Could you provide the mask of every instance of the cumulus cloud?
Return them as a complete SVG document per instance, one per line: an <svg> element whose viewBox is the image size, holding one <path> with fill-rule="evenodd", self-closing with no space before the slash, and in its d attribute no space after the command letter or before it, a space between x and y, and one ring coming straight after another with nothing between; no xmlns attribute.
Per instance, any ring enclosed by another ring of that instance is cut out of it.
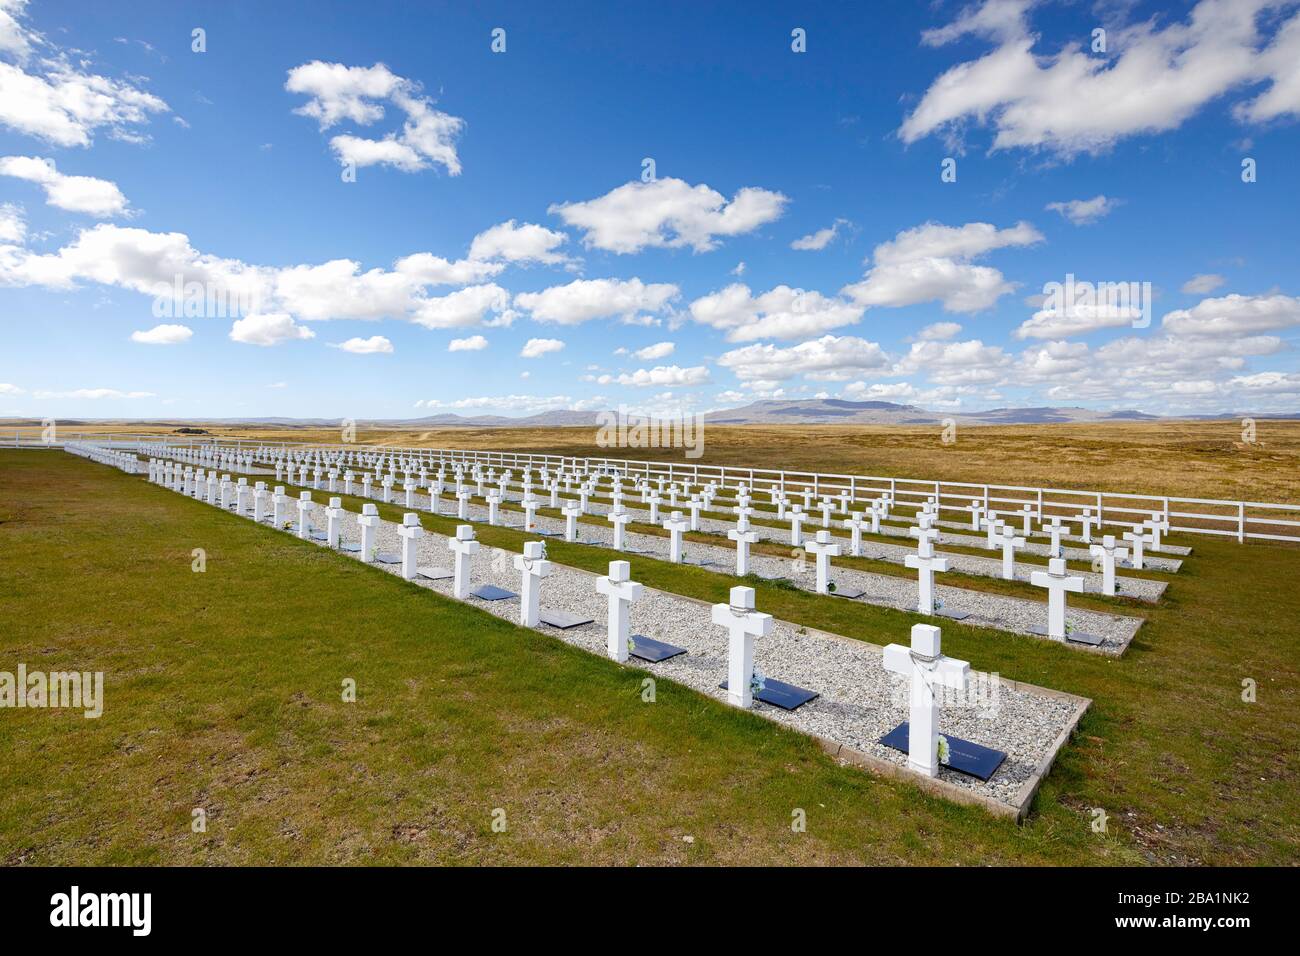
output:
<svg viewBox="0 0 1300 956"><path fill-rule="evenodd" d="M533 293L522 293L515 296L514 305L530 312L533 320L573 326L594 319L618 317L626 321L634 320L640 312L660 313L679 293L678 286L671 284L645 284L638 277L627 280L611 279L579 280Z"/></svg>
<svg viewBox="0 0 1300 956"><path fill-rule="evenodd" d="M487 284L468 287L441 297L431 297L420 300L411 318L416 323L430 329L458 328L486 324L510 324L506 315L510 300L509 292L497 285ZM494 314L497 318L489 319L489 314Z"/></svg>
<svg viewBox="0 0 1300 956"><path fill-rule="evenodd" d="M1083 304L1077 303L1064 310L1040 310L1018 327L1013 334L1015 338L1055 339L1087 334L1105 329L1127 327L1144 316L1141 308L1111 304Z"/></svg>
<svg viewBox="0 0 1300 956"><path fill-rule="evenodd" d="M879 244L873 252L873 265L861 282L847 286L840 292L862 306L900 307L930 301L940 301L946 311L967 313L981 311L990 307L1016 287L995 268L972 264L969 260L1001 248L1030 246L1042 240L1042 235L1026 221L1004 229L985 223L969 223L957 228L929 222L900 233L892 240Z"/></svg>
<svg viewBox="0 0 1300 956"><path fill-rule="evenodd" d="M1224 284L1227 280L1220 274L1196 274L1182 285L1180 291L1186 294L1196 294L1205 295L1212 292Z"/></svg>
<svg viewBox="0 0 1300 956"><path fill-rule="evenodd" d="M527 223L517 225L512 219L489 228L475 236L470 245L469 256L470 260L484 260L501 259L516 263L538 262L545 264L560 264L569 262L569 258L555 250L568 240L566 235L535 224Z"/></svg>
<svg viewBox="0 0 1300 956"><path fill-rule="evenodd" d="M307 328L296 324L290 315L283 313L273 313L261 314L255 313L236 320L232 325L229 335L230 339L237 342L265 347L273 346L285 341L304 340L314 338L316 333Z"/></svg>
<svg viewBox="0 0 1300 956"><path fill-rule="evenodd" d="M917 334L916 338L921 341L940 341L952 339L963 329L961 323L944 321L930 324L926 326Z"/></svg>
<svg viewBox="0 0 1300 956"><path fill-rule="evenodd" d="M636 350L631 353L635 358L644 361L653 361L668 357L675 351L675 343L668 341L663 341Z"/></svg>
<svg viewBox="0 0 1300 956"><path fill-rule="evenodd" d="M293 112L316 120L322 132L346 121L363 127L372 125L385 117L384 101L393 104L407 116L400 131L392 131L379 140L348 134L335 135L329 142L341 164L357 166L388 165L409 173L440 165L452 176L459 175L462 168L454 143L466 124L464 120L437 110L418 83L394 74L382 62L370 67L353 67L318 60L290 69L284 89L308 96L308 101Z"/></svg>
<svg viewBox="0 0 1300 956"><path fill-rule="evenodd" d="M547 354L560 351L565 347L565 343L559 339L537 338L530 338L520 350L520 357L528 359L538 358Z"/></svg>
<svg viewBox="0 0 1300 956"><path fill-rule="evenodd" d="M14 203L2 203L0 207L0 243L20 244L25 241L26 233L26 226L22 208Z"/></svg>
<svg viewBox="0 0 1300 956"><path fill-rule="evenodd" d="M186 326L177 324L160 324L148 330L132 332L130 337L132 341L140 344L157 345L172 345L184 343L192 337L193 331Z"/></svg>
<svg viewBox="0 0 1300 956"><path fill-rule="evenodd" d="M817 339L804 342L789 348L780 348L771 344L755 344L724 353L717 361L718 365L730 369L743 381L777 382L799 375L815 381L843 381L856 376L867 370L889 368L890 360L879 344L856 337L827 335Z"/></svg>
<svg viewBox="0 0 1300 956"><path fill-rule="evenodd" d="M1175 334L1205 336L1239 336L1300 326L1300 298L1280 294L1253 296L1233 294L1223 297L1206 299L1190 309L1173 311L1164 316L1162 324L1165 329Z"/></svg>
<svg viewBox="0 0 1300 956"><path fill-rule="evenodd" d="M840 227L849 224L846 219L836 219L832 225L816 231L791 242L790 248L794 250L809 251L819 251L824 249L837 237Z"/></svg>
<svg viewBox="0 0 1300 956"><path fill-rule="evenodd" d="M614 384L637 387L671 387L693 386L703 384L709 380L707 367L701 366L683 368L672 364L672 366L657 366L650 369L638 369L631 373L622 373L618 375L604 374L594 380L601 385Z"/></svg>
<svg viewBox="0 0 1300 956"><path fill-rule="evenodd" d="M1086 225L1097 221L1109 214L1120 202L1102 194L1087 200L1073 200L1049 203L1045 208L1050 211L1055 211L1074 225Z"/></svg>
<svg viewBox="0 0 1300 956"><path fill-rule="evenodd" d="M688 247L698 253L718 247L720 238L744 234L780 217L788 200L783 194L754 187L741 188L729 202L722 194L703 184L692 186L680 179L668 178L644 182L630 182L590 201L553 204L547 211L562 218L566 224L583 232L584 245L621 254L638 252L649 247Z"/></svg>
<svg viewBox="0 0 1300 956"><path fill-rule="evenodd" d="M1257 122L1283 115L1300 115L1300 31L1299 14L1278 27L1267 47L1261 50L1259 26L1281 22L1260 12L1275 5L1259 0L1200 0L1187 18L1163 24L1155 18L1108 28L1108 55L1096 55L1072 39L1056 51L1036 52L1040 39L1026 23L1032 0L988 0L978 8L968 10L947 26L926 32L922 41L937 46L971 35L993 42L994 49L982 57L954 65L934 81L898 131L905 144L938 132L957 140L965 123L990 124L995 130L992 149L1047 149L1065 157L1105 151L1123 138L1175 129L1211 101L1266 80L1268 88L1251 100L1236 104L1238 118Z"/></svg>
<svg viewBox="0 0 1300 956"><path fill-rule="evenodd" d="M448 352L467 351L476 351L486 349L489 344L487 339L481 335L474 335L469 337L452 339L449 343L448 348Z"/></svg>
<svg viewBox="0 0 1300 956"><path fill-rule="evenodd" d="M989 346L976 339L959 342L919 342L911 344L910 351L892 368L892 374L901 375L926 374L931 382L941 385L965 385L994 383L1002 379L1014 361L1000 346Z"/></svg>
<svg viewBox="0 0 1300 956"><path fill-rule="evenodd" d="M856 323L865 311L862 306L815 292L780 285L756 297L747 285L736 283L695 300L690 305L689 310L693 321L727 332L728 342L752 341L763 337L782 338L795 338L818 334L838 327Z"/></svg>
<svg viewBox="0 0 1300 956"><path fill-rule="evenodd" d="M326 343L331 347L354 354L390 354L395 350L389 338L379 335L375 335L367 338L353 337L341 343Z"/></svg>
<svg viewBox="0 0 1300 956"><path fill-rule="evenodd" d="M68 175L58 172L54 160L21 156L0 157L0 174L28 181L41 186L45 193L48 204L67 211L83 213L99 218L121 215L127 211L128 202L115 183L94 177Z"/></svg>
<svg viewBox="0 0 1300 956"><path fill-rule="evenodd" d="M73 58L24 23L26 3L21 0L5 0L0 6L0 56L11 62L0 61L0 125L59 147L87 147L100 129L115 139L139 142L147 138L136 128L149 122L151 114L169 111L164 100L140 88L134 80L118 80L88 71L88 56L78 51Z"/></svg>

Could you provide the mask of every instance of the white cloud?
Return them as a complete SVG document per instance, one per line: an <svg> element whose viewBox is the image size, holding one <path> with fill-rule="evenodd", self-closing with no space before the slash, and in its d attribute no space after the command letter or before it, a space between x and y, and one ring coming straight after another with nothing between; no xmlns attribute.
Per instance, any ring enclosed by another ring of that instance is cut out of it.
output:
<svg viewBox="0 0 1300 956"><path fill-rule="evenodd" d="M837 237L839 228L843 225L847 225L848 221L844 219L837 219L832 225L800 238L791 242L790 248L794 250L813 251L819 251L824 249Z"/></svg>
<svg viewBox="0 0 1300 956"><path fill-rule="evenodd" d="M668 284L644 284L638 277L627 280L610 279L576 280L565 285L551 287L536 293L521 293L514 298L515 305L530 312L534 320L565 325L576 325L590 320L617 316L630 321L640 312L659 312L680 293L676 285Z"/></svg>
<svg viewBox="0 0 1300 956"><path fill-rule="evenodd" d="M743 381L777 382L801 374L814 381L844 381L866 370L888 368L891 362L879 344L855 337L826 335L819 339L804 342L790 348L779 348L771 344L754 344L724 353L716 364L730 369Z"/></svg>
<svg viewBox="0 0 1300 956"><path fill-rule="evenodd" d="M1000 346L987 346L977 339L958 342L920 342L912 344L909 353L896 364L891 373L898 375L926 374L931 382L941 385L989 384L1002 380L1013 360Z"/></svg>
<svg viewBox="0 0 1300 956"><path fill-rule="evenodd" d="M1222 275L1214 274L1197 274L1183 284L1180 291L1186 294L1192 294L1207 295L1224 284L1226 280Z"/></svg>
<svg viewBox="0 0 1300 956"><path fill-rule="evenodd" d="M930 222L899 233L894 239L878 245L873 252L873 265L861 282L847 286L840 292L864 307L879 306L898 307L939 300L946 311L967 313L981 311L990 307L1016 287L995 268L970 264L969 260L1000 248L1029 246L1042 240L1041 234L1025 221L1003 230L987 223L969 223L957 228Z"/></svg>
<svg viewBox="0 0 1300 956"><path fill-rule="evenodd" d="M467 351L476 351L486 349L489 344L487 339L481 335L474 335L464 338L455 338L450 341L448 347L448 352Z"/></svg>
<svg viewBox="0 0 1300 956"><path fill-rule="evenodd" d="M917 391L915 387L908 382L888 383L869 383L862 381L849 383L842 391L841 396L845 399L855 401L888 401L895 402L916 397Z"/></svg>
<svg viewBox="0 0 1300 956"><path fill-rule="evenodd" d="M979 59L956 64L936 79L898 130L905 144L940 131L957 140L965 123L991 124L996 130L992 149L1045 148L1064 156L1105 151L1125 137L1176 129L1210 101L1268 78L1273 86L1250 102L1238 104L1237 114L1242 120L1258 121L1289 113L1300 113L1300 81L1296 64L1300 50L1300 28L1293 17L1263 53L1258 50L1260 14L1266 5L1258 0L1201 0L1187 19L1160 26L1157 18L1108 27L1109 55L1095 55L1079 40L1070 40L1056 52L1035 53L1039 39L1025 21L1032 0L989 0L977 10L969 10L948 26L927 32L922 39L935 46L972 34L992 40L996 48Z"/></svg>
<svg viewBox="0 0 1300 956"><path fill-rule="evenodd" d="M376 335L368 338L353 337L341 343L326 343L331 347L354 354L391 354L394 350L392 343L387 337Z"/></svg>
<svg viewBox="0 0 1300 956"><path fill-rule="evenodd" d="M26 239L26 227L22 207L12 203L2 203L0 207L0 243L8 243L21 244Z"/></svg>
<svg viewBox="0 0 1300 956"><path fill-rule="evenodd" d="M672 354L675 350L675 343L668 341L663 341L634 351L630 353L636 358L643 361L653 361L665 358Z"/></svg>
<svg viewBox="0 0 1300 956"><path fill-rule="evenodd" d="M534 413L557 408L567 408L574 400L569 396L561 395L545 397L541 396L513 394L509 395L467 398L448 402L435 399L424 400L416 403L417 407L455 411L462 411L470 409L490 409L523 413Z"/></svg>
<svg viewBox="0 0 1300 956"><path fill-rule="evenodd" d="M948 340L956 336L962 329L962 324L955 322L945 321L930 324L926 326L917 334L916 338L921 341L939 341Z"/></svg>
<svg viewBox="0 0 1300 956"><path fill-rule="evenodd" d="M740 261L730 272L731 275L739 277L745 273L747 266L744 261Z"/></svg>
<svg viewBox="0 0 1300 956"><path fill-rule="evenodd" d="M60 147L90 146L94 134L101 129L116 139L138 142L146 138L133 128L149 122L150 114L168 112L165 101L139 88L133 80L116 80L87 71L88 57L78 50L73 58L24 25L25 3L7 0L0 9L0 54L15 62L0 62L0 125Z"/></svg>
<svg viewBox="0 0 1300 956"><path fill-rule="evenodd" d="M1300 299L1280 294L1255 296L1232 294L1225 297L1206 299L1190 309L1171 312L1165 315L1162 321L1163 327L1170 332L1182 335L1215 336L1237 336L1300 326Z"/></svg>
<svg viewBox="0 0 1300 956"><path fill-rule="evenodd" d="M737 283L693 301L688 308L694 321L726 332L728 341L737 342L754 340L765 337L794 338L818 334L842 326L856 323L863 315L864 307L818 293L781 285L755 297L748 286Z"/></svg>
<svg viewBox="0 0 1300 956"><path fill-rule="evenodd" d="M438 164L454 177L462 171L454 142L465 126L464 120L435 109L432 100L422 95L420 84L392 73L382 62L370 67L353 67L316 60L290 69L284 89L309 96L308 102L293 112L317 120L322 131L346 121L366 127L385 117L383 101L391 102L407 116L400 133L391 132L381 139L370 139L348 134L337 135L329 142L340 162L357 166L388 165L410 173Z"/></svg>
<svg viewBox="0 0 1300 956"><path fill-rule="evenodd" d="M555 250L568 240L566 235L535 224L525 223L518 225L512 219L491 227L475 236L471 243L469 254L471 260L503 259L510 262L538 262L546 264L557 264L569 262L568 258Z"/></svg>
<svg viewBox="0 0 1300 956"><path fill-rule="evenodd" d="M441 329L467 327L485 324L509 324L502 319L509 304L509 292L494 284L467 287L442 297L421 299L411 319L416 323L430 329ZM487 319L488 313L495 313L499 317L493 320Z"/></svg>
<svg viewBox="0 0 1300 956"><path fill-rule="evenodd" d="M25 390L10 383L0 383L0 395L18 395L25 394Z"/></svg>
<svg viewBox="0 0 1300 956"><path fill-rule="evenodd" d="M171 345L184 343L192 337L193 331L184 325L174 324L160 324L148 330L132 332L130 337L133 342L152 345Z"/></svg>
<svg viewBox="0 0 1300 956"><path fill-rule="evenodd" d="M127 211L127 200L115 183L92 177L67 175L59 173L53 160L34 157L8 156L0 159L0 175L15 177L40 185L46 194L48 204L68 211L84 213L100 218L123 214Z"/></svg>
<svg viewBox="0 0 1300 956"><path fill-rule="evenodd" d="M1130 326L1144 315L1140 308L1107 304L1086 304L1076 303L1064 311L1040 310L1018 327L1013 334L1015 338L1055 339L1087 334L1104 329Z"/></svg>
<svg viewBox="0 0 1300 956"><path fill-rule="evenodd" d="M595 380L602 385L614 384L638 387L668 387L693 386L702 384L710 380L707 368L703 366L684 368L672 364L672 366L659 366L649 369L639 369L631 373L623 373L616 376L605 374Z"/></svg>
<svg viewBox="0 0 1300 956"><path fill-rule="evenodd" d="M719 245L718 239L750 232L780 217L788 200L783 194L754 187L741 188L729 203L722 194L703 184L692 186L679 179L667 178L644 182L630 182L590 201L553 204L548 211L583 232L586 246L619 253L633 253L649 247L689 247L698 252L709 251Z"/></svg>
<svg viewBox="0 0 1300 956"><path fill-rule="evenodd" d="M268 347L287 341L313 339L315 335L310 329L297 325L289 314L281 313L259 314L255 313L239 319L233 323L229 335L231 340L247 344Z"/></svg>
<svg viewBox="0 0 1300 956"><path fill-rule="evenodd" d="M528 359L538 358L544 355L560 351L565 347L565 343L559 339L536 338L530 338L520 351L520 357Z"/></svg>
<svg viewBox="0 0 1300 956"><path fill-rule="evenodd" d="M1101 194L1089 200L1075 200L1048 203L1045 208L1050 211L1054 211L1075 225L1086 225L1097 221L1109 214L1120 202Z"/></svg>

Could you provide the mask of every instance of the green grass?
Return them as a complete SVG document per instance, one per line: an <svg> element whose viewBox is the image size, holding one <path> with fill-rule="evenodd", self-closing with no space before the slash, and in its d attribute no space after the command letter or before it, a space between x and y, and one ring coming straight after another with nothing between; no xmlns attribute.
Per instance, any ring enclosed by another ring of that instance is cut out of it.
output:
<svg viewBox="0 0 1300 956"><path fill-rule="evenodd" d="M8 768L0 799L0 861L8 863L1031 863L1295 863L1297 846L1296 637L1295 550L1202 539L1124 659L1116 661L1027 638L946 625L945 650L979 668L1089 696L1096 701L1022 827L832 763L806 738L660 679L655 704L641 702L643 671L623 668L338 555L99 465L56 452L4 452L0 463L0 670L104 670L107 701L102 719L53 710L0 710L0 748ZM910 616L763 584L759 606L781 617L881 644L905 635ZM647 584L713 601L723 597L731 578L637 558L637 578ZM609 551L551 541L553 558L577 566L603 570ZM516 548L523 534L479 527L483 542ZM1091 806L1109 813L1109 834L1090 831ZM1242 677L1259 681L1258 703L1240 702ZM206 834L189 829L195 807L209 811ZM790 832L791 811L807 810L808 832ZM207 573L190 571L194 547L207 550ZM341 702L341 681L357 680L358 702ZM505 809L508 830L492 832L492 809ZM422 516L426 527L444 530L456 521Z"/></svg>

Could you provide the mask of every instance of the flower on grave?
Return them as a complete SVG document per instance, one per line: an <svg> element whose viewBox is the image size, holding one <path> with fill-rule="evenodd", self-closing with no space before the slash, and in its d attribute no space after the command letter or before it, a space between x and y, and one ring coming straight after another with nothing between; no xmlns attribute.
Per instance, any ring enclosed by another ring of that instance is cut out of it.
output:
<svg viewBox="0 0 1300 956"><path fill-rule="evenodd" d="M629 652L634 651L636 647L636 641L633 635L628 636L627 644Z"/></svg>
<svg viewBox="0 0 1300 956"><path fill-rule="evenodd" d="M837 589L835 582L828 582L827 587L829 592L835 592Z"/></svg>
<svg viewBox="0 0 1300 956"><path fill-rule="evenodd" d="M935 597L933 600L933 608L936 613L944 606L944 602L941 598Z"/></svg>
<svg viewBox="0 0 1300 956"><path fill-rule="evenodd" d="M756 665L752 672L750 684L752 692L756 693L764 690L766 685L766 678L762 671Z"/></svg>
<svg viewBox="0 0 1300 956"><path fill-rule="evenodd" d="M937 741L937 753L939 762L944 765L948 765L950 760L950 749L948 741L944 735L940 734Z"/></svg>

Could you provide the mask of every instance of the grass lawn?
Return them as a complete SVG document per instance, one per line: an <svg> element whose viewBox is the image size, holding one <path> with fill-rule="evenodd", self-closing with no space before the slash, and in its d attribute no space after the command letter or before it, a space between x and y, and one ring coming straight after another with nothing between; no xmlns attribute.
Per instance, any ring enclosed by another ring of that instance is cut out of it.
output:
<svg viewBox="0 0 1300 956"><path fill-rule="evenodd" d="M1 451L0 461L0 670L103 670L106 701L98 721L58 710L0 710L0 747L8 770L0 799L0 861L7 863L960 863L1297 862L1297 658L1296 550L1197 538L1193 555L1122 661L972 628L945 626L945 650L981 669L1090 696L1096 703L1046 783L1023 828L833 763L809 740L660 679L655 704L641 701L642 670L623 668L337 555L91 462L53 451ZM908 615L766 586L758 589L760 606L778 616L882 644L905 637ZM649 585L716 601L725 594L728 578L640 559L636 577ZM550 541L552 557L567 564L601 570L610 552ZM484 543L515 547L522 534L483 528ZM1091 832L1091 807L1108 812L1109 833ZM1240 701L1244 677L1258 680L1258 703ZM207 572L191 572L191 549L207 550ZM793 809L807 811L807 833L790 831ZM209 814L206 833L190 830L195 807ZM343 679L357 681L356 703L341 701ZM504 810L505 832L491 828L496 808Z"/></svg>

